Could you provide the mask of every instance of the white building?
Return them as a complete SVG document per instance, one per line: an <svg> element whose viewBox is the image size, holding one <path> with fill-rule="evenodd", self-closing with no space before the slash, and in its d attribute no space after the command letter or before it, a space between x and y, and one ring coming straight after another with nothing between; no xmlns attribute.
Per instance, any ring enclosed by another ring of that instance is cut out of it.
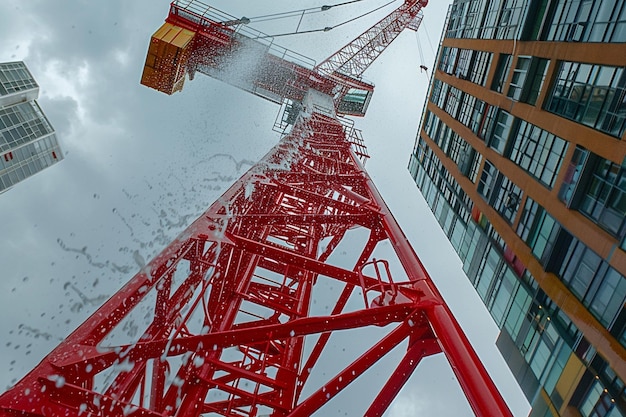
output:
<svg viewBox="0 0 626 417"><path fill-rule="evenodd" d="M0 63L0 194L17 183L34 174L58 162L64 158L54 131L36 101L40 89L23 62L11 62L9 63Z"/></svg>

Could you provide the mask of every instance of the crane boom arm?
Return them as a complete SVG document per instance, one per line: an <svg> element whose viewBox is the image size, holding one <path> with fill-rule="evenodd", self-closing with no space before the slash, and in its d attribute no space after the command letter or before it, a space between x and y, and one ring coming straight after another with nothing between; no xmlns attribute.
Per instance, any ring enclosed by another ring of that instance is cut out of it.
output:
<svg viewBox="0 0 626 417"><path fill-rule="evenodd" d="M318 72L331 76L336 73L359 78L365 71L405 28L417 30L422 18L421 9L427 5L428 0L406 0L403 4L360 35L355 39L315 67Z"/></svg>

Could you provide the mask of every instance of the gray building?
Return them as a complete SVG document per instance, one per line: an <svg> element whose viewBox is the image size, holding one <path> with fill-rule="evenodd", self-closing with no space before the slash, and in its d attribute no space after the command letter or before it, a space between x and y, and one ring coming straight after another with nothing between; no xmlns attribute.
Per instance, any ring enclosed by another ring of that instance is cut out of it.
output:
<svg viewBox="0 0 626 417"><path fill-rule="evenodd" d="M409 165L411 174L463 263L465 272L501 330L497 345L533 407L531 417L626 417L626 0L455 0L451 6L422 122Z"/></svg>
<svg viewBox="0 0 626 417"><path fill-rule="evenodd" d="M12 62L8 63L0 63L0 193L4 192L17 183L58 162L64 158L54 131L52 127L36 102L39 92L39 87L23 62Z"/></svg>

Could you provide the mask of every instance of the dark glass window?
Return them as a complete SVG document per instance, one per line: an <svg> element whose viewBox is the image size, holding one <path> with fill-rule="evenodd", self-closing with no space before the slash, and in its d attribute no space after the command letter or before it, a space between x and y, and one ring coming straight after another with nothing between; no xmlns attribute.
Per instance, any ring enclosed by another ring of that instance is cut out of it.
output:
<svg viewBox="0 0 626 417"><path fill-rule="evenodd" d="M514 117L510 114L503 110L500 110L497 117L493 132L489 140L489 146L497 152L502 155L504 155L507 143L512 127L514 121Z"/></svg>
<svg viewBox="0 0 626 417"><path fill-rule="evenodd" d="M535 223L535 221L544 211L542 207L529 197L527 197L518 225L516 232L519 237L525 242L529 245L531 231Z"/></svg>
<svg viewBox="0 0 626 417"><path fill-rule="evenodd" d="M556 75L556 79L546 106L546 110L588 126L616 137L621 137L626 129L626 71L622 68L578 63L574 62L561 62Z"/></svg>
<svg viewBox="0 0 626 417"><path fill-rule="evenodd" d="M484 164L483 170L479 181L478 188L478 192L488 201L490 200L492 193L495 186L496 179L499 173L495 166L487 160Z"/></svg>
<svg viewBox="0 0 626 417"><path fill-rule="evenodd" d="M559 192L559 199L565 203L569 207L573 200L581 175L583 171L589 155L589 151L577 146L574 152L572 159L567 168L567 171Z"/></svg>
<svg viewBox="0 0 626 417"><path fill-rule="evenodd" d="M492 58L492 53L483 51L474 51L472 61L469 70L469 74L467 79L472 82L479 85L484 86L486 81L490 66Z"/></svg>
<svg viewBox="0 0 626 417"><path fill-rule="evenodd" d="M560 275L562 279L579 299L583 299L602 263L602 259L579 240L574 240L570 246L570 250L568 251L568 255L564 260Z"/></svg>
<svg viewBox="0 0 626 417"><path fill-rule="evenodd" d="M435 79L431 90L431 97L430 99L433 103L438 105L439 100L442 90L444 84L441 80L437 79Z"/></svg>
<svg viewBox="0 0 626 417"><path fill-rule="evenodd" d="M621 237L625 235L626 221L626 172L621 166L605 159L599 159L597 162L588 185L585 190L579 205L578 210L595 221L595 222L615 236Z"/></svg>
<svg viewBox="0 0 626 417"><path fill-rule="evenodd" d="M473 154L471 161L470 169L468 174L468 178L474 183L476 183L477 178L478 174L482 161L482 155L478 152L474 151Z"/></svg>
<svg viewBox="0 0 626 417"><path fill-rule="evenodd" d="M489 161L485 161L483 169L478 185L478 191L491 206L510 224L512 224L518 211L522 193L521 189L495 168ZM496 240L501 240L501 246L504 247L504 242L498 235Z"/></svg>
<svg viewBox="0 0 626 417"><path fill-rule="evenodd" d="M440 57L439 64L438 68L442 71L448 74L453 74L456 63L456 60L458 52L458 48L443 47Z"/></svg>
<svg viewBox="0 0 626 417"><path fill-rule="evenodd" d="M438 67L441 71L459 78L467 80L480 85L484 85L489 69L492 57L490 52L444 47L440 55Z"/></svg>
<svg viewBox="0 0 626 417"><path fill-rule="evenodd" d="M623 308L626 296L626 279L614 269L609 267L598 285L598 288L588 293L584 300L585 304L589 306L590 310L607 329L611 325L621 308Z"/></svg>
<svg viewBox="0 0 626 417"><path fill-rule="evenodd" d="M502 178L498 188L492 205L505 220L510 224L512 224L518 211L522 192L520 188L507 178L502 175Z"/></svg>
<svg viewBox="0 0 626 417"><path fill-rule="evenodd" d="M504 84L510 68L512 60L512 55L508 54L500 54L499 57L498 62L494 76L491 86L491 90L501 93L503 90Z"/></svg>
<svg viewBox="0 0 626 417"><path fill-rule="evenodd" d="M553 12L551 16L551 25L547 27L547 34L544 40L557 41L582 41L585 29L589 20L593 4L593 0L558 0L553 6Z"/></svg>
<svg viewBox="0 0 626 417"><path fill-rule="evenodd" d="M559 0L553 2L541 36L542 40L555 41L596 42L626 42L626 3L622 0Z"/></svg>
<svg viewBox="0 0 626 417"><path fill-rule="evenodd" d="M475 51L467 49L460 49L458 56L457 66L455 70L455 75L459 78L463 79L467 79L468 77L470 66L472 62L472 57Z"/></svg>
<svg viewBox="0 0 626 417"><path fill-rule="evenodd" d="M466 21L469 8L471 0L461 0L453 3L450 10L449 21L448 19L447 37L454 38L461 38L463 35L463 30L466 25Z"/></svg>
<svg viewBox="0 0 626 417"><path fill-rule="evenodd" d="M479 128L479 137L486 141L489 136L493 127L494 121L499 108L493 105L485 104L486 109Z"/></svg>
<svg viewBox="0 0 626 417"><path fill-rule="evenodd" d="M472 110L472 115L469 123L467 126L471 129L473 133L478 134L485 110L486 105L484 101L476 99L474 106Z"/></svg>
<svg viewBox="0 0 626 417"><path fill-rule="evenodd" d="M560 224L542 208L537 211L527 242L531 249L533 254L544 266L548 263L550 255L555 244L560 228Z"/></svg>
<svg viewBox="0 0 626 417"><path fill-rule="evenodd" d="M530 68L532 57L528 57L518 56L516 66L514 70L507 94L507 96L515 100L519 100Z"/></svg>
<svg viewBox="0 0 626 417"><path fill-rule="evenodd" d="M528 76L521 94L520 101L533 105L535 105L540 94L547 72L549 60L541 58L533 58L530 65Z"/></svg>
<svg viewBox="0 0 626 417"><path fill-rule="evenodd" d="M564 140L534 125L520 119L516 134L512 140L512 144L509 158L519 166L534 177L541 183L549 188L553 187L555 181L564 156L567 150L568 143Z"/></svg>
<svg viewBox="0 0 626 417"><path fill-rule="evenodd" d="M4 63L0 64L0 94L14 93L15 92L35 88L38 86L28 71L24 63L20 62L12 62L10 63Z"/></svg>
<svg viewBox="0 0 626 417"><path fill-rule="evenodd" d="M460 104L461 97L463 93L462 91L454 87L449 87L446 99L445 104L444 110L453 117L457 119L457 114Z"/></svg>
<svg viewBox="0 0 626 417"><path fill-rule="evenodd" d="M465 126L470 126L473 115L474 109L477 99L473 96L464 92L463 98L462 96L461 106L457 120Z"/></svg>

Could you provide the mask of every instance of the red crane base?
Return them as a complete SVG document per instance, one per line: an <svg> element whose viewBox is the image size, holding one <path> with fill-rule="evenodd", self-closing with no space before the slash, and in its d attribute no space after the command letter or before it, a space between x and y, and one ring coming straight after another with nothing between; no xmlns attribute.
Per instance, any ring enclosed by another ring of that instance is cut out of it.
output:
<svg viewBox="0 0 626 417"><path fill-rule="evenodd" d="M370 404L365 416L381 416L423 357L444 352L477 416L511 416L508 408L374 186L350 148L350 135L336 119L316 113L301 116L293 129L263 160L253 167L184 232L7 393L0 396L0 416L311 416L396 347L405 353L391 357L397 362L378 392L365 392L359 400ZM355 340L342 355L354 354L345 364L336 367L331 338L341 331L365 327L380 328L378 340ZM146 326L135 340L121 341L118 333L126 321L140 317ZM386 241L394 249L401 266L399 274L387 260L373 259ZM315 374L332 359L331 377ZM339 250L356 253L350 266Z"/></svg>

